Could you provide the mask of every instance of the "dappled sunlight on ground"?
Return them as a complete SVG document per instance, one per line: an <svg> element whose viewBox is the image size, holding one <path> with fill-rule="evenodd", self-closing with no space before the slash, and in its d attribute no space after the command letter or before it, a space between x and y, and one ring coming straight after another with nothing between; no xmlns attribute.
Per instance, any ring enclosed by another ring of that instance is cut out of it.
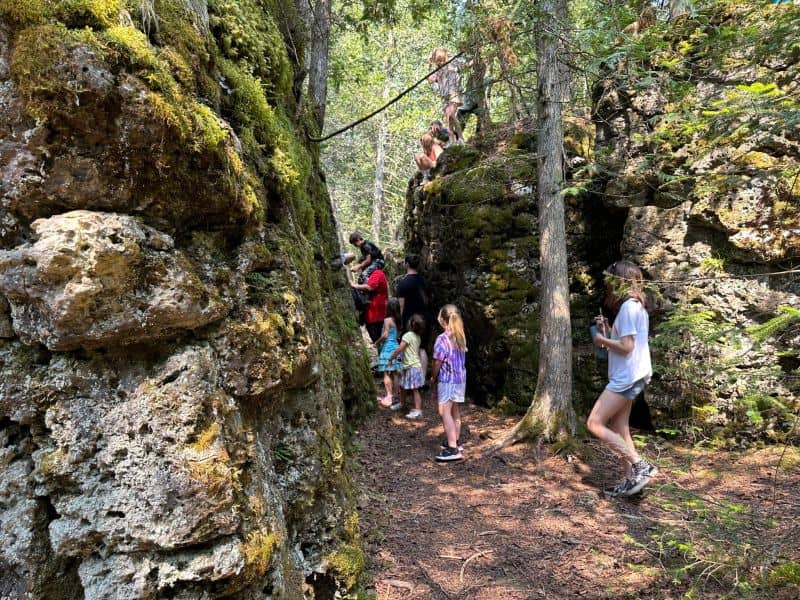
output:
<svg viewBox="0 0 800 600"><path fill-rule="evenodd" d="M780 448L740 454L688 447L654 437L643 438L645 455L657 461L662 472L637 498L605 499L600 490L623 476L610 452L592 440L579 441L573 455L553 456L547 447L519 445L487 458L479 457L490 440L515 422L473 406L465 407L464 461L440 465L433 460L444 434L435 408L426 397L421 421L409 421L387 410L379 410L360 431L357 476L362 491L359 507L373 590L381 600L405 598L509 600L543 598L681 598L693 584L700 597L713 597L752 575L753 561L736 555L735 543L750 544L754 551L764 545L763 564L799 557L800 539L795 525L800 508L790 492L800 483L796 450L783 454L783 466L775 477Z"/></svg>

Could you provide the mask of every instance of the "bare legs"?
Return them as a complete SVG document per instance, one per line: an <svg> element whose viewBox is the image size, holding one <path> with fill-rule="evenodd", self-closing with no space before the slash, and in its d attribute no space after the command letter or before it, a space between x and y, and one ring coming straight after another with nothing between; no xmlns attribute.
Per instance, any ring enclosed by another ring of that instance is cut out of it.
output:
<svg viewBox="0 0 800 600"><path fill-rule="evenodd" d="M461 125L456 115L457 115L458 104L454 103L448 103L444 110L444 120L449 132L449 138L451 143L462 139L462 132Z"/></svg>
<svg viewBox="0 0 800 600"><path fill-rule="evenodd" d="M424 171L432 169L436 167L436 161L430 159L429 157L422 153L417 153L414 157L416 163L420 171Z"/></svg>
<svg viewBox="0 0 800 600"><path fill-rule="evenodd" d="M595 404L587 421L587 427L594 436L610 446L628 462L627 471L630 472L630 465L638 462L642 459L636 450L630 434L629 419L633 402L620 394L605 389L601 394Z"/></svg>
<svg viewBox="0 0 800 600"><path fill-rule="evenodd" d="M422 399L421 394L419 388L413 390L414 406L415 410L422 411Z"/></svg>
<svg viewBox="0 0 800 600"><path fill-rule="evenodd" d="M452 448L457 448L457 441L460 436L461 424L460 410L458 404L448 400L447 402L438 404L438 410L439 414L442 419L443 425L447 439L447 445Z"/></svg>
<svg viewBox="0 0 800 600"><path fill-rule="evenodd" d="M386 394L382 400L381 398L381 404L386 407L390 406L393 402L394 396L394 391L398 386L397 376L395 372L384 371L383 380Z"/></svg>

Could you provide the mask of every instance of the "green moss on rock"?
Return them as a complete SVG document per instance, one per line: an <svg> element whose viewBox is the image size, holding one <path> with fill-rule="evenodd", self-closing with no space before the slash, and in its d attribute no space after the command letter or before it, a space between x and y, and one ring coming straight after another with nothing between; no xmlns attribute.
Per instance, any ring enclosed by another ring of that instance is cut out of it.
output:
<svg viewBox="0 0 800 600"><path fill-rule="evenodd" d="M223 54L227 59L249 67L253 75L261 80L267 94L282 102L291 97L292 76L285 45L267 4L259 0L209 0L209 9L211 26Z"/></svg>

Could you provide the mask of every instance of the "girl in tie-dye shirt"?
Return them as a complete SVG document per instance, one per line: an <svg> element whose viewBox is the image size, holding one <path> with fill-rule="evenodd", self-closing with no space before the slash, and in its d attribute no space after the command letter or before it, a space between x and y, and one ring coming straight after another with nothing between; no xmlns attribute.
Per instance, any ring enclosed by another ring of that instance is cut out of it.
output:
<svg viewBox="0 0 800 600"><path fill-rule="evenodd" d="M432 386L438 398L438 409L441 416L446 437L446 445L436 457L439 462L460 460L462 456L460 446L461 419L459 405L465 401L466 375L465 361L467 348L462 318L457 308L453 305L447 304L439 312L438 321L445 331L437 339L434 346L434 361L431 379Z"/></svg>

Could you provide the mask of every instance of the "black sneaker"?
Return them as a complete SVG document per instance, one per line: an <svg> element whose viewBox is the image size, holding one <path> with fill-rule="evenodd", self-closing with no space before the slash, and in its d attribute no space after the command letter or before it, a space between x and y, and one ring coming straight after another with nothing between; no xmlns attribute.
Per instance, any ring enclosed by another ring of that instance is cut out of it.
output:
<svg viewBox="0 0 800 600"><path fill-rule="evenodd" d="M442 449L440 453L436 455L435 460L439 462L444 462L457 461L463 458L461 453L457 448L447 447Z"/></svg>
<svg viewBox="0 0 800 600"><path fill-rule="evenodd" d="M457 441L457 448L459 452L463 451L463 447L461 438L460 437ZM441 442L440 446L443 450L444 449L448 447L448 443L446 438L444 438Z"/></svg>

